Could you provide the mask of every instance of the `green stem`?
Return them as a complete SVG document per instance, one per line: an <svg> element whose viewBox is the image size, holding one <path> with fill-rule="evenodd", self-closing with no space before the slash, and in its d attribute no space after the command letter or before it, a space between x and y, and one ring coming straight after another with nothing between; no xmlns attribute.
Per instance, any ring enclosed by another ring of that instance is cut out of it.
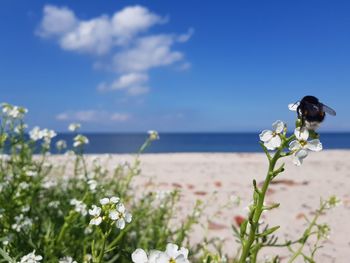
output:
<svg viewBox="0 0 350 263"><path fill-rule="evenodd" d="M258 224L261 215L263 210L263 206L266 193L270 183L273 177L273 173L276 163L280 156L280 154L283 148L284 144L283 144L276 152L271 160L269 160L269 166L268 170L263 186L259 195L258 201L255 207L252 220L250 223L250 227L249 236L247 240L243 243L243 247L241 256L239 262L241 263L245 263L246 259L249 255L251 248L252 245L256 237Z"/></svg>
<svg viewBox="0 0 350 263"><path fill-rule="evenodd" d="M317 221L319 217L323 212L324 208L325 210L326 203L324 203L316 213L313 219L310 223L308 227L304 232L303 237L300 243L301 243L300 247L297 249L289 260L288 263L290 263L292 262L301 255L303 254L302 252L305 245L308 239L312 234L312 232L311 231L316 224Z"/></svg>
<svg viewBox="0 0 350 263"><path fill-rule="evenodd" d="M254 192L258 194L258 198L254 205L255 205L254 211L251 212L249 224L250 224L250 227L248 239L242 242L242 253L240 258L239 263L245 263L247 258L250 254L251 248L256 238L257 234L257 230L259 223L260 218L263 211L264 202L266 193L270 184L270 183L277 174L283 171L283 165L278 169L276 171L274 170L277 162L279 158L284 157L283 150L294 138L295 140L295 135L293 135L288 138L284 139L281 145L276 152L272 158L268 152L262 144L262 146L268 159L269 163L268 171L264 182L261 190L254 190ZM254 257L252 254L253 258L257 256L257 250Z"/></svg>
<svg viewBox="0 0 350 263"><path fill-rule="evenodd" d="M57 240L58 244L62 239L67 229L71 222L70 222L72 217L74 214L75 213L71 211L69 215L66 217L65 222L58 236Z"/></svg>
<svg viewBox="0 0 350 263"><path fill-rule="evenodd" d="M103 258L105 250L107 237L105 236L107 235L103 235L102 248L100 252L98 261L99 263L103 262Z"/></svg>

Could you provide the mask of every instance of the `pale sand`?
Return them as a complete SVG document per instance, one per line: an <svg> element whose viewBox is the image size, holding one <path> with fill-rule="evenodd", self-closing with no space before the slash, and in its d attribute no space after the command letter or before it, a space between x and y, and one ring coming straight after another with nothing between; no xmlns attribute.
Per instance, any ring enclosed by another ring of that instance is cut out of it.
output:
<svg viewBox="0 0 350 263"><path fill-rule="evenodd" d="M252 179L256 179L258 183L264 179L267 168L267 162L264 154L254 153L178 153L174 154L144 154L141 158L142 174L134 180L137 191L166 190L177 188L181 190L181 208L178 214L183 215L189 213L197 198L202 200L209 206L204 212L201 222L210 229L204 232L202 227L198 226L192 235L192 242L200 241L203 237L219 237L225 240L224 251L230 255L235 253L237 246L232 234L231 226L234 222L234 217L238 215L244 216L247 211L243 208L251 202L252 190ZM292 239L301 235L306 224L303 215L312 216L312 211L317 208L321 197L326 198L335 193L342 200L342 204L321 217L321 222L328 222L332 230L329 239L326 243L324 248L319 251L316 262L329 262L346 263L350 262L350 151L327 151L313 153L305 159L304 164L300 167L294 166L291 161L291 157L285 157L286 171L278 176L277 180L288 180L272 185L266 203L279 202L280 207L265 214L265 221L269 222L270 226L280 225L279 235L282 242L287 232ZM122 160L132 160L132 155L113 155L107 165L111 167ZM240 206L223 207L230 202L231 195L236 195L242 198L242 202ZM281 249L271 251L284 255L288 255L288 249ZM272 252L265 249L262 254ZM208 218L211 222L209 225L205 223ZM152 185L148 182L152 180ZM300 258L299 262L303 262Z"/></svg>

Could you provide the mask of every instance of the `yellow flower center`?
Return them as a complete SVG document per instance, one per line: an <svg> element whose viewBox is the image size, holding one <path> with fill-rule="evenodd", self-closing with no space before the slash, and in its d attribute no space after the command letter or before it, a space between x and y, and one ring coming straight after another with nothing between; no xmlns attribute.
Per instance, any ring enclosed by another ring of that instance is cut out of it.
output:
<svg viewBox="0 0 350 263"><path fill-rule="evenodd" d="M302 140L301 139L300 144L302 147L306 145L307 143L307 141Z"/></svg>
<svg viewBox="0 0 350 263"><path fill-rule="evenodd" d="M169 261L169 263L176 263L176 260L174 258L170 258Z"/></svg>

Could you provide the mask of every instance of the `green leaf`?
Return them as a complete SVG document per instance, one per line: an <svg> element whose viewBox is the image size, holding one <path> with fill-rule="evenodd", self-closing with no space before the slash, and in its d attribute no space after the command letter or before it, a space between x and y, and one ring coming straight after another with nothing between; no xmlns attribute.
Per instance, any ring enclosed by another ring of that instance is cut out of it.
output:
<svg viewBox="0 0 350 263"><path fill-rule="evenodd" d="M247 224L248 224L248 220L244 220L240 226L240 237L243 238L246 232Z"/></svg>
<svg viewBox="0 0 350 263"><path fill-rule="evenodd" d="M275 226L277 227L273 227L269 229L268 229L258 235L261 237L267 236L271 234L280 228L280 226Z"/></svg>
<svg viewBox="0 0 350 263"><path fill-rule="evenodd" d="M1 248L0 249L0 253L3 258L8 262L11 263L16 263L16 260L15 260L9 256L10 255Z"/></svg>

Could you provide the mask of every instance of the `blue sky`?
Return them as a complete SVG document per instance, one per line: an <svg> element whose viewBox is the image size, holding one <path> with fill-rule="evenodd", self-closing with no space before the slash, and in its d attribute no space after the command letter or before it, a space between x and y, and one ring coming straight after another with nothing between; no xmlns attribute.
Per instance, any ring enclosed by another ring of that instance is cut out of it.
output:
<svg viewBox="0 0 350 263"><path fill-rule="evenodd" d="M2 0L0 11L0 81L1 101L25 106L29 109L28 124L64 131L71 121L82 122L84 131L103 131L114 132L158 130L163 131L255 131L267 128L277 118L292 124L295 117L293 112L288 111L287 104L309 94L317 96L324 102L337 110L337 116L327 118L322 129L326 131L350 131L350 73L350 1L162 1L30 1Z"/></svg>

